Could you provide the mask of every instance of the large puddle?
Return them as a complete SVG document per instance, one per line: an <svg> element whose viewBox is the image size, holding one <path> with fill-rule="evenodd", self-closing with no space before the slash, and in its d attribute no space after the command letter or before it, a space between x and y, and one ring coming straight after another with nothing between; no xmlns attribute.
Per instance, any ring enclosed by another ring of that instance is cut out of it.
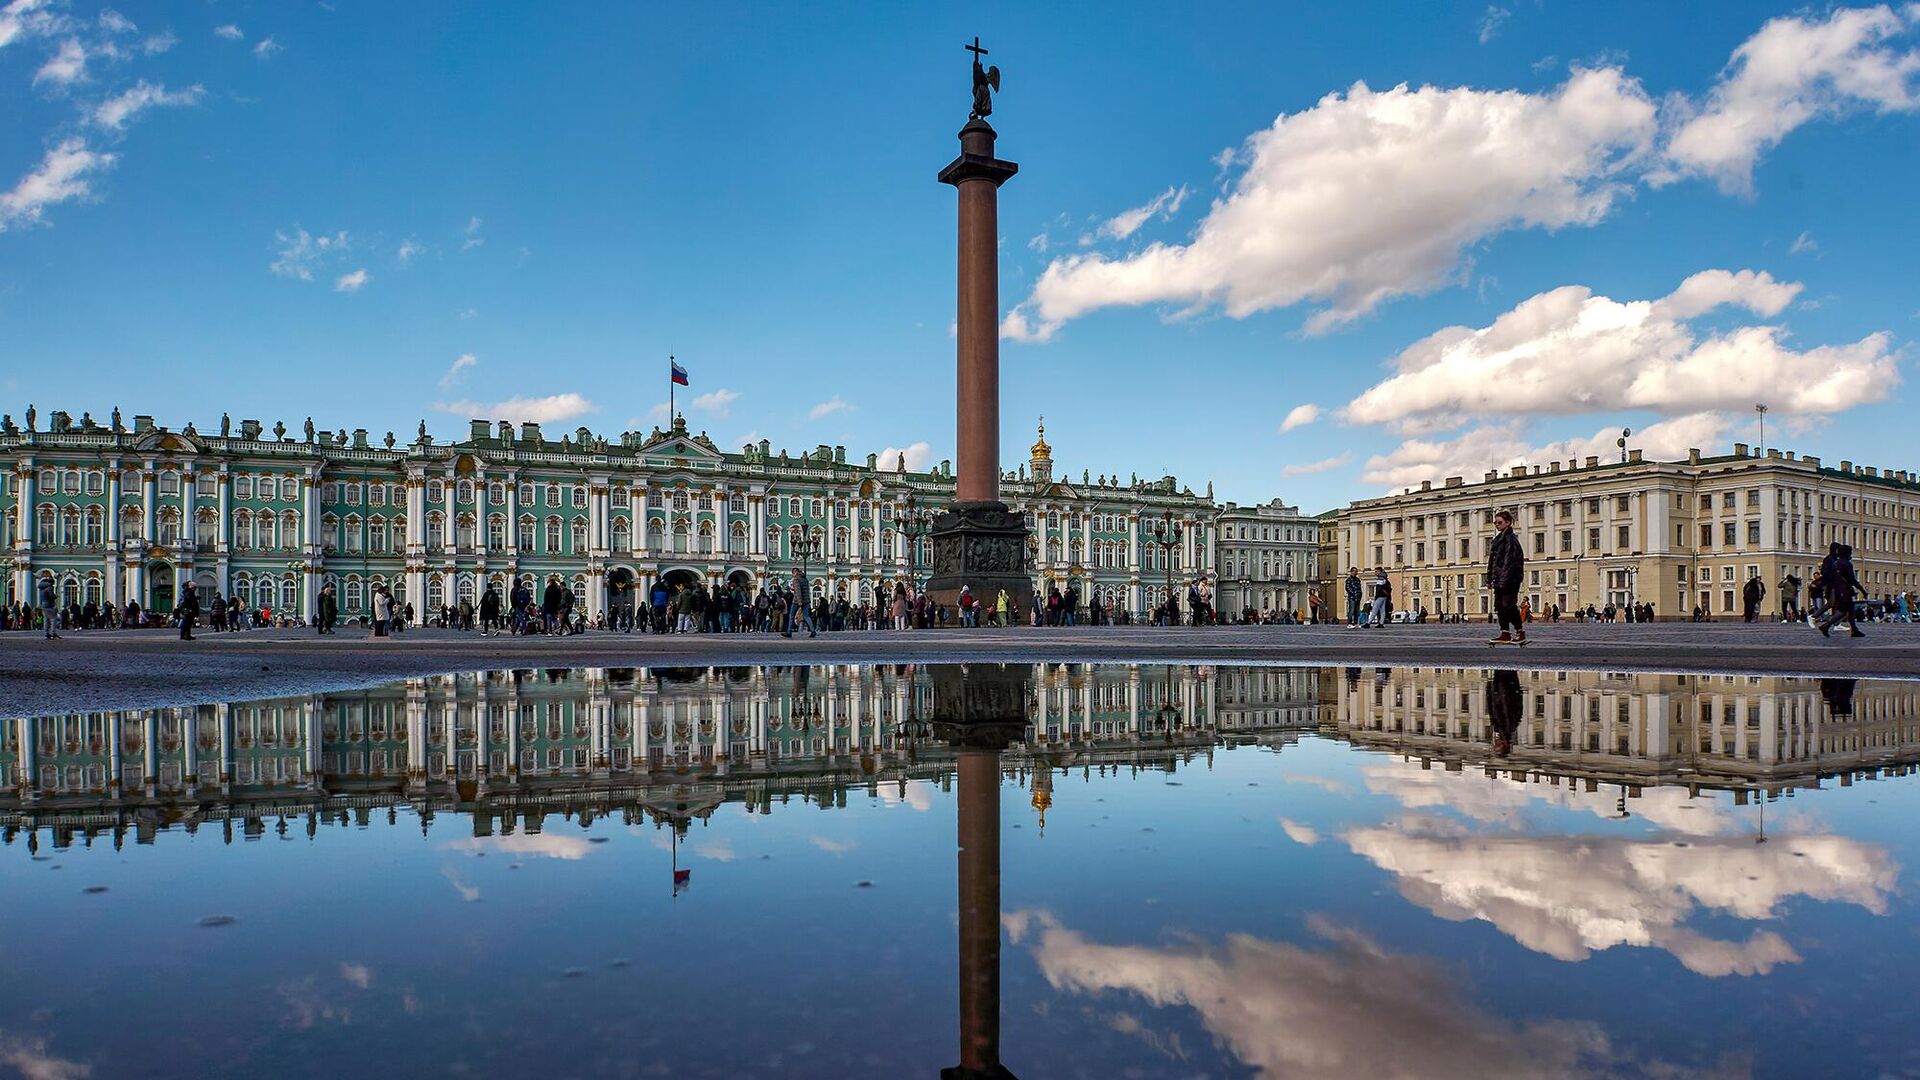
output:
<svg viewBox="0 0 1920 1080"><path fill-rule="evenodd" d="M413 680L368 691L185 708L12 720L0 724L0 1070L37 1078L266 1075L859 1076L1016 1075L1022 1077L1872 1076L1920 1074L1920 906L1914 902L1920 683L1367 667L906 666L522 671Z"/></svg>

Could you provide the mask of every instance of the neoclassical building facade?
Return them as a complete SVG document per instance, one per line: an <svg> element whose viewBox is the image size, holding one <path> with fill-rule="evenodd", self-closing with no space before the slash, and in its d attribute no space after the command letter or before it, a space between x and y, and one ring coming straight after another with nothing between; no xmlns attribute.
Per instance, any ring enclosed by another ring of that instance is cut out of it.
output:
<svg viewBox="0 0 1920 1080"><path fill-rule="evenodd" d="M843 446L776 454L766 441L728 453L678 419L665 430L600 438L584 426L555 439L533 423L472 421L464 440L439 443L421 426L414 441L370 440L366 430L290 434L283 425L221 421L219 434L169 429L142 415L123 425L117 408L107 424L54 412L46 426L0 421L0 519L8 543L0 551L0 602L33 601L39 579L53 580L61 605L136 601L149 611L170 611L186 584L300 620L311 616L322 584L335 584L344 616L364 613L375 585L384 585L422 612L477 599L487 584L562 582L591 618L643 600L655 581L762 584L804 565L815 592L857 603L925 574L930 554L924 519L953 496L951 463L919 471L848 462ZM1175 480L1056 479L1044 429L1028 464L1007 475L1003 496L1032 526L1031 560L1039 584L1069 582L1136 612L1159 602L1170 574L1175 589L1213 574L1216 507Z"/></svg>

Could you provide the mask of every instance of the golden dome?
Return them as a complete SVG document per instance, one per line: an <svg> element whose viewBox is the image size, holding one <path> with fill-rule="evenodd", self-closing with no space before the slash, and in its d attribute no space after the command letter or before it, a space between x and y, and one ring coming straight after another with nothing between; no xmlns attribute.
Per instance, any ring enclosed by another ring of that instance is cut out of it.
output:
<svg viewBox="0 0 1920 1080"><path fill-rule="evenodd" d="M1051 448L1044 438L1044 417L1041 417L1038 427L1038 440L1031 448L1031 458L1036 461L1051 461Z"/></svg>

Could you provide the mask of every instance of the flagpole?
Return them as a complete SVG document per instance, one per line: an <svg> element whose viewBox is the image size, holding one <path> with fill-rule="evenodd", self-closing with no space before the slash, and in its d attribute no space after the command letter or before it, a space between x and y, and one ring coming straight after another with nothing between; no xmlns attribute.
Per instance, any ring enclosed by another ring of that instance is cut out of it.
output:
<svg viewBox="0 0 1920 1080"><path fill-rule="evenodd" d="M673 427L675 411L675 392L674 388L676 384L673 375L673 369L675 362L675 357L670 353L670 389L669 430Z"/></svg>

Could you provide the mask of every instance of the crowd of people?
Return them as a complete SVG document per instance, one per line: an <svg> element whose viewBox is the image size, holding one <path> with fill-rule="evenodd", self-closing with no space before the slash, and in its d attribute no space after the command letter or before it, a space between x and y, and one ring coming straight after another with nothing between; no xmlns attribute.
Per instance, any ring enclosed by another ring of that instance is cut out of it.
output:
<svg viewBox="0 0 1920 1080"><path fill-rule="evenodd" d="M843 592L831 598L810 589L805 573L797 568L789 579L758 586L733 581L711 590L704 581L656 582L647 594L588 619L573 592L555 578L537 593L532 579L519 579L505 596L490 583L477 602L465 599L428 612L427 625L494 635L576 635L591 629L628 633L782 633L964 627L1064 627L1135 625L1135 614L1097 590L1084 600L1078 586L1053 584L1034 592L1025 610L1001 588L991 597L977 596L966 586L950 605L902 581L878 600L851 601ZM123 604L59 603L51 579L40 581L33 603L0 604L0 631L38 629L51 639L66 631L175 627L187 641L203 617L207 629L228 634L262 627L311 626L319 635L337 634L342 615L334 584L323 585L311 620L213 593L203 601L190 581L169 613L146 612L136 600ZM1848 545L1835 543L1806 588L1808 604L1800 605L1801 581L1785 575L1777 590L1780 621L1804 623L1826 634L1844 621L1852 637L1864 636L1859 621L1913 622L1915 596L1907 592L1873 597L1859 584ZM1493 642L1526 642L1526 625L1535 622L1653 622L1657 615L1653 603L1590 605L1567 612L1554 604L1537 613L1518 596L1526 559L1505 512L1496 514L1486 576L1501 634ZM1143 620L1151 626L1296 625L1337 620L1317 593L1309 593L1307 610L1244 608L1235 619L1220 617L1206 581L1196 581L1158 605ZM1343 584L1347 627L1359 629L1402 623L1463 623L1470 616L1416 609L1395 613L1392 581L1384 568L1364 582L1358 567L1350 567ZM415 606L376 583L364 611L352 617L372 637L390 636L417 625ZM1754 623L1769 590L1756 574L1741 589L1743 620ZM1709 611L1695 606L1692 622L1712 621Z"/></svg>

